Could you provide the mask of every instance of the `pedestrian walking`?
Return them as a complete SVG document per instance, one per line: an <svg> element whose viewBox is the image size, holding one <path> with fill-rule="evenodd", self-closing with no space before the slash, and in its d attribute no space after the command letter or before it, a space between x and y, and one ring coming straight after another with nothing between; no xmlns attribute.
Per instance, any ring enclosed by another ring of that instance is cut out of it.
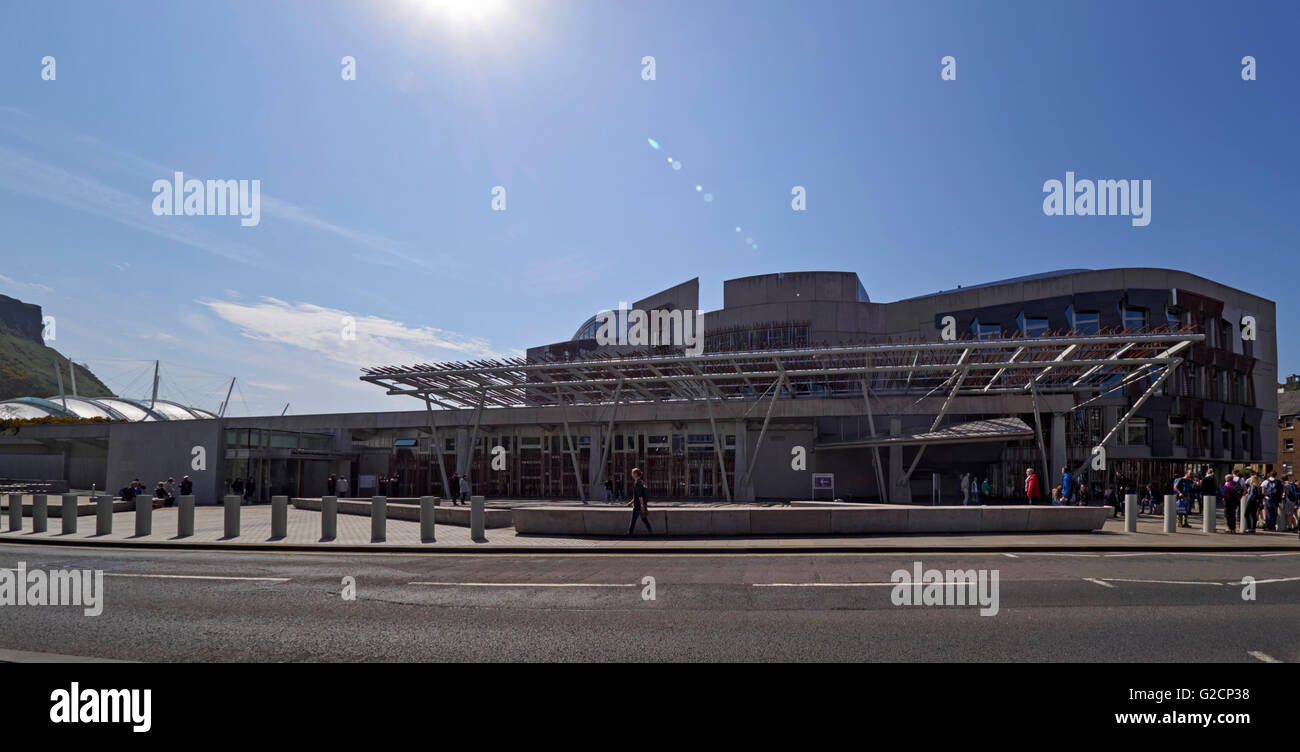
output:
<svg viewBox="0 0 1300 752"><path fill-rule="evenodd" d="M1296 514L1297 508L1297 502L1300 502L1300 486L1290 474L1283 478L1284 483L1283 490L1283 516L1286 532L1294 531L1299 527Z"/></svg>
<svg viewBox="0 0 1300 752"><path fill-rule="evenodd" d="M1071 504L1073 496L1076 492L1073 475L1067 467L1061 467L1061 488L1062 504Z"/></svg>
<svg viewBox="0 0 1300 752"><path fill-rule="evenodd" d="M1259 483L1258 477L1251 474L1246 477L1243 487L1243 502L1244 506L1243 515L1243 533L1255 534L1258 523L1258 515L1260 510L1262 494Z"/></svg>
<svg viewBox="0 0 1300 752"><path fill-rule="evenodd" d="M963 475L959 481L963 500L963 506L970 506L971 478L969 471Z"/></svg>
<svg viewBox="0 0 1300 752"><path fill-rule="evenodd" d="M981 483L980 487L982 498L986 500L990 499L991 485L987 477Z"/></svg>
<svg viewBox="0 0 1300 752"><path fill-rule="evenodd" d="M972 505L978 506L981 504L980 491L980 486L978 478L976 478L971 481L970 487L971 501Z"/></svg>
<svg viewBox="0 0 1300 752"><path fill-rule="evenodd" d="M327 496L337 496L337 478L332 474L327 477L326 486L327 484Z"/></svg>
<svg viewBox="0 0 1300 752"><path fill-rule="evenodd" d="M1278 529L1278 515L1282 492L1282 485L1278 480L1275 472L1270 472L1268 478L1262 482L1261 487L1265 512L1265 530L1275 531Z"/></svg>
<svg viewBox="0 0 1300 752"><path fill-rule="evenodd" d="M347 496L350 490L350 482L348 476L344 475L340 475L337 480L337 494L339 498L343 498Z"/></svg>
<svg viewBox="0 0 1300 752"><path fill-rule="evenodd" d="M640 468L634 468L631 472L634 483L632 498L628 503L633 510L628 532L629 537L633 535L638 518L643 522L648 534L654 534L648 516L648 504L646 487L642 480L642 474Z"/></svg>
<svg viewBox="0 0 1300 752"><path fill-rule="evenodd" d="M605 504L614 504L614 488L613 481L607 478L604 483Z"/></svg>
<svg viewBox="0 0 1300 752"><path fill-rule="evenodd" d="M1195 492L1196 485L1193 479L1193 472L1189 469L1183 476L1175 481L1173 487L1176 497L1178 526L1183 527L1189 527L1187 516L1192 504L1192 497Z"/></svg>
<svg viewBox="0 0 1300 752"><path fill-rule="evenodd" d="M1221 489L1221 496L1223 500L1225 520L1229 535L1236 533L1237 521L1240 507L1241 489L1235 475L1230 472L1225 475L1224 483Z"/></svg>
<svg viewBox="0 0 1300 752"><path fill-rule="evenodd" d="M1042 496L1041 485L1038 477L1033 468L1027 468L1025 472L1026 476L1025 485L1025 493L1029 504L1034 505Z"/></svg>
<svg viewBox="0 0 1300 752"><path fill-rule="evenodd" d="M468 503L470 499L471 488L468 479L468 473L460 477L459 483L461 500L462 504Z"/></svg>

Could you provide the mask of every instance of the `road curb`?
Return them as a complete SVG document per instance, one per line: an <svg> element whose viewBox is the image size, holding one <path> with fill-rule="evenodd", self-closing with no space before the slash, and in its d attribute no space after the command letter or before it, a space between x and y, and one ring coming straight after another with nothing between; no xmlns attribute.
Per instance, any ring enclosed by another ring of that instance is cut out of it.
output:
<svg viewBox="0 0 1300 752"><path fill-rule="evenodd" d="M497 554L510 555L533 554L572 555L610 554L619 555L655 554L706 555L755 554L900 553L1078 553L1099 552L1122 553L1277 553L1300 552L1300 541L1288 545L1206 546L1167 546L1144 545L1110 546L1094 544L983 546L961 545L927 545L903 548L896 546L847 546L817 545L796 547L765 545L760 542L742 546L710 546L668 545L631 548L554 546L446 546L432 547L412 545L238 543L201 542L169 543L118 540L100 541L85 539L17 539L0 537L0 545L93 548L131 550L269 553L418 554Z"/></svg>

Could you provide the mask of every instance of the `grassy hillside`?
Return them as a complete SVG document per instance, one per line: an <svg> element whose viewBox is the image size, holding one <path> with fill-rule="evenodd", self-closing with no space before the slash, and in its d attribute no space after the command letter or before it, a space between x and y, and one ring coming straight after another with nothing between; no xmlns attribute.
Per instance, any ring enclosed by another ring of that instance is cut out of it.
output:
<svg viewBox="0 0 1300 752"><path fill-rule="evenodd" d="M17 335L0 323L0 399L31 396L46 397L60 393L53 365L57 359L62 373L66 394L72 392L68 369L68 360L52 348ZM77 394L90 397L112 397L111 391L88 370L76 365Z"/></svg>

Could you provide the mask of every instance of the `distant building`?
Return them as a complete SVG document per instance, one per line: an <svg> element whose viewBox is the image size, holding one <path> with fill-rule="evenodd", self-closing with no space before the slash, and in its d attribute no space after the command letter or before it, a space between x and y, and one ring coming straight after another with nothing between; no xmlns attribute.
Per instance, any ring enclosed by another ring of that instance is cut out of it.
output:
<svg viewBox="0 0 1300 752"><path fill-rule="evenodd" d="M1295 475L1297 466L1297 443L1300 443L1300 376L1289 375L1285 386L1279 389L1278 396L1278 458L1276 468L1281 475Z"/></svg>
<svg viewBox="0 0 1300 752"><path fill-rule="evenodd" d="M45 466L64 469L73 486L119 487L124 479L192 475L201 498L215 499L234 478L254 477L259 494L322 495L328 474L347 477L357 496L378 493L379 478L398 478L388 496L446 495L443 477L468 472L476 494L512 498L601 498L604 480L625 481L632 466L643 469L652 499L798 499L812 496L813 474L832 478L825 493L856 501L957 502L963 474L991 481L995 497L1020 499L1025 468L1036 468L1051 489L1067 464L1098 495L1117 473L1137 483L1167 484L1176 474L1279 461L1276 312L1273 301L1186 272L1144 268L1062 271L984 283L893 302L874 302L855 272L776 273L727 280L720 309L703 313L705 348L696 355L669 344L638 348L598 343L598 316L577 325L570 339L528 349L526 359L366 367L361 377L394 395L418 398L412 411L26 427L15 437L0 437L0 477L16 451L54 455ZM631 309L684 312L699 309L699 280L690 280L630 304ZM633 296L604 290L589 301L593 315ZM197 449L204 449L206 470L190 471ZM1093 467L1103 444L1104 471Z"/></svg>

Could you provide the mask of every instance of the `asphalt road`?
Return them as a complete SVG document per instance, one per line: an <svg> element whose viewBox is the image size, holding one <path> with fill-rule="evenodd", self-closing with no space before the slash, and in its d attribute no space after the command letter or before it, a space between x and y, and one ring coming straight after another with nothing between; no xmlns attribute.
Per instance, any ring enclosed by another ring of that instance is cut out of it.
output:
<svg viewBox="0 0 1300 752"><path fill-rule="evenodd" d="M1300 660L1300 554L1096 554L558 555L377 555L261 554L65 549L2 545L0 567L100 569L104 571L104 613L91 618L74 606L0 606L0 661L27 653L145 661L915 661L1291 662ZM998 571L997 615L981 616L979 606L897 606L891 601L893 571L912 570L918 560L925 569ZM1255 600L1243 600L1243 576L1257 580ZM644 577L654 577L654 600L645 599ZM348 600L346 577L355 581L355 599Z"/></svg>

